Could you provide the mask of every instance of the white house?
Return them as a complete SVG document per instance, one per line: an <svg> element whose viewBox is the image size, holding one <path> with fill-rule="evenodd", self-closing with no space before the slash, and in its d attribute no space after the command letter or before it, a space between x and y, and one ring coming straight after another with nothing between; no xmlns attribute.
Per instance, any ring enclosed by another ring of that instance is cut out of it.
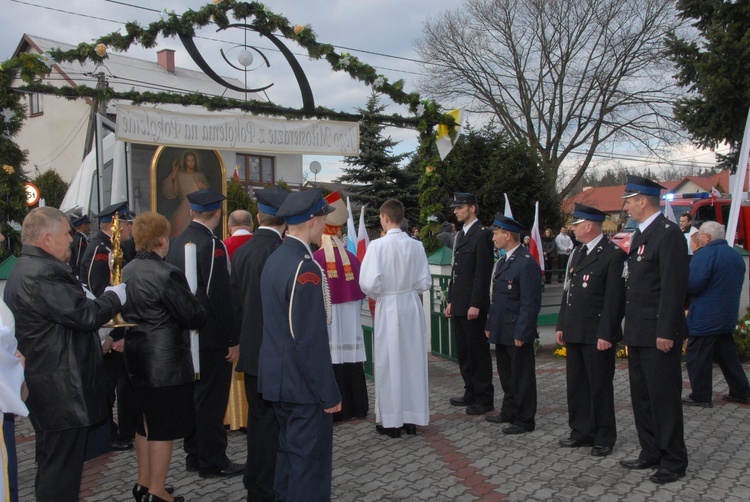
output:
<svg viewBox="0 0 750 502"><path fill-rule="evenodd" d="M25 97L29 115L16 139L21 148L28 151L28 163L24 169L31 175L53 168L65 180L70 182L78 170L86 151L87 134L91 127L93 102L89 99L70 100L50 95L32 94ZM96 87L101 77L109 87L119 91L129 90L182 93L197 92L209 95L245 99L245 94L227 89L212 80L202 72L176 67L174 63L174 50L164 49L155 54L153 62L111 52L102 66L93 62L79 63L57 63L42 83L60 86L67 85ZM284 180L292 187L300 187L303 182L302 154L223 150L216 150L221 161L224 178L231 177L237 166L241 182L249 189ZM25 33L14 54L29 52L40 54L54 48L69 50L76 46ZM134 145L132 161L134 172L142 162L149 168L156 159L157 146ZM111 120L117 121L115 103L108 103L106 113ZM195 111L184 106L158 106L176 111ZM243 83L235 79L226 79L241 87ZM24 84L19 80L13 86Z"/></svg>

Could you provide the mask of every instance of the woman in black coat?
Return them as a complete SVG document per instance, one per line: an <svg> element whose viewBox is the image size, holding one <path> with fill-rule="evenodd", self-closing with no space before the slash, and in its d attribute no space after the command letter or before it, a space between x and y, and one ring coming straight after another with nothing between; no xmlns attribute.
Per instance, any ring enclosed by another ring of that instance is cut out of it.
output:
<svg viewBox="0 0 750 502"><path fill-rule="evenodd" d="M193 397L194 370L189 345L189 330L201 328L205 322L206 312L190 291L184 274L178 269L162 260L169 250L170 225L164 216L151 212L146 212L136 218L133 224L133 234L137 252L134 260L123 268L123 280L127 285L127 308L122 313L125 320L136 325L128 330L125 340L125 360L128 374L134 386L138 416L142 419L138 426L136 441L138 464L138 477L132 493L136 500L159 501L172 499L165 489L165 481L171 457L174 439L183 438L194 431L196 418ZM184 497L175 497L175 501L183 501Z"/></svg>

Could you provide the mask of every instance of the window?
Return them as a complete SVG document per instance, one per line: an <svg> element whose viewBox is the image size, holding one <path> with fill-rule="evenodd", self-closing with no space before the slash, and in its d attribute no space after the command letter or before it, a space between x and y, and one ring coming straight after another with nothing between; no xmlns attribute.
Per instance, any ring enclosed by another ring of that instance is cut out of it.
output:
<svg viewBox="0 0 750 502"><path fill-rule="evenodd" d="M240 182L247 191L253 186L260 187L267 185L272 185L276 183L275 174L275 158L263 156L238 154L237 159L239 166L239 173Z"/></svg>
<svg viewBox="0 0 750 502"><path fill-rule="evenodd" d="M28 95L28 106L29 116L37 116L43 114L43 100L42 102L43 95L38 93L33 93Z"/></svg>

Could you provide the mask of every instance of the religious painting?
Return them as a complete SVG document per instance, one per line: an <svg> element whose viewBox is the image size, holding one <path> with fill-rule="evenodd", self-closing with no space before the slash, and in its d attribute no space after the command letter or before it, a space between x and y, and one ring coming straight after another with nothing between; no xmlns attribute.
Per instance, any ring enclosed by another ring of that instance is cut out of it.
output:
<svg viewBox="0 0 750 502"><path fill-rule="evenodd" d="M221 155L215 150L168 147L159 147L154 154L151 167L151 206L153 210L165 216L171 223L170 238L179 235L191 222L190 206L186 197L189 193L208 188L226 195L226 181L225 168ZM226 217L226 200L222 207L224 220ZM216 228L215 233L221 237L222 229Z"/></svg>

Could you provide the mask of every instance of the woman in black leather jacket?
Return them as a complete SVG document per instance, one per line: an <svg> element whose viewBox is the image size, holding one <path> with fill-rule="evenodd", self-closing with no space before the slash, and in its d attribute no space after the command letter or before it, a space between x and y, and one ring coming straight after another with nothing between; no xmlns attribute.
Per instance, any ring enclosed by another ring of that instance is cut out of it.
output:
<svg viewBox="0 0 750 502"><path fill-rule="evenodd" d="M173 499L164 487L174 439L183 438L194 431L196 418L193 397L194 370L189 345L189 329L201 329L205 322L206 312L190 291L183 272L162 260L168 253L170 225L164 216L151 212L146 212L137 217L132 225L137 254L135 258L123 268L122 277L127 286L127 307L122 313L125 320L137 325L128 329L125 340L125 360L128 373L135 389L137 411L142 420L138 425L136 444L138 463L138 478L133 490L135 500L160 501ZM184 497L175 497L175 501L183 501Z"/></svg>

